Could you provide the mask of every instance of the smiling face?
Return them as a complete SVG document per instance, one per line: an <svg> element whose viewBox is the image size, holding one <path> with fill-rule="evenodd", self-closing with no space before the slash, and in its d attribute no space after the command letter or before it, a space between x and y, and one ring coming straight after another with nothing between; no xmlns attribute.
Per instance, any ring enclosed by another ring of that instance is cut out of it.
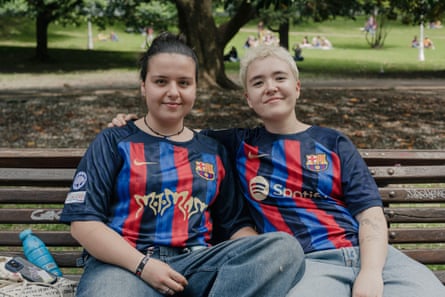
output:
<svg viewBox="0 0 445 297"><path fill-rule="evenodd" d="M141 82L141 92L145 99L148 109L148 119L153 128L160 131L169 130L178 130L177 127L182 127L184 117L189 113L192 108L196 98L196 65L194 60L190 57L182 54L172 53L160 53L151 57L148 61L147 74L144 81Z"/></svg>
<svg viewBox="0 0 445 297"><path fill-rule="evenodd" d="M279 122L285 123L296 118L295 111L295 105L300 93L300 84L298 79L296 79L287 62L275 56L268 56L255 59L248 66L246 70L245 84L246 90L245 95L249 106L253 109L264 122L266 127L270 124L276 125Z"/></svg>

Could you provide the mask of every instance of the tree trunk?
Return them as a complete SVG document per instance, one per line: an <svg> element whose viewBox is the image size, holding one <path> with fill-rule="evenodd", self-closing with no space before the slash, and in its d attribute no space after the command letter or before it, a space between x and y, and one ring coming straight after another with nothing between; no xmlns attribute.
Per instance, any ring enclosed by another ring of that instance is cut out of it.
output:
<svg viewBox="0 0 445 297"><path fill-rule="evenodd" d="M200 86L205 87L220 87L228 89L237 89L240 87L232 81L226 76L225 72L223 55L225 46L244 24L253 17L252 8L247 0L242 3L235 16L228 22L222 25L218 28L215 23L212 12L212 1L208 0L176 0L176 5L178 13L179 25L180 31L186 36L188 44L192 45L198 57L200 70L199 74Z"/></svg>
<svg viewBox="0 0 445 297"><path fill-rule="evenodd" d="M48 37L47 32L50 21L51 21L46 12L44 11L39 10L36 20L36 35L37 43L35 55L36 55L36 59L43 62L48 60Z"/></svg>
<svg viewBox="0 0 445 297"><path fill-rule="evenodd" d="M285 23L281 23L278 30L279 34L279 39L280 46L281 46L286 49L289 50L289 21L288 19Z"/></svg>

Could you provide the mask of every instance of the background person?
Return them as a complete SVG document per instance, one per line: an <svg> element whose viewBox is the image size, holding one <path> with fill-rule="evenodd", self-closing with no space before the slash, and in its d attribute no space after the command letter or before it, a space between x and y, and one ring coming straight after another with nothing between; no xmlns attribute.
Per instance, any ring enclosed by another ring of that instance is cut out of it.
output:
<svg viewBox="0 0 445 297"><path fill-rule="evenodd" d="M424 39L423 44L424 44L424 48L436 49L435 48L433 42L427 35Z"/></svg>
<svg viewBox="0 0 445 297"><path fill-rule="evenodd" d="M228 54L224 55L224 61L233 62L238 62L239 60L238 54L237 50L235 46L232 46L231 49Z"/></svg>
<svg viewBox="0 0 445 297"><path fill-rule="evenodd" d="M299 44L297 43L296 43L293 48L294 54L293 58L294 58L295 61L303 61L304 59L304 57L302 55L302 50Z"/></svg>

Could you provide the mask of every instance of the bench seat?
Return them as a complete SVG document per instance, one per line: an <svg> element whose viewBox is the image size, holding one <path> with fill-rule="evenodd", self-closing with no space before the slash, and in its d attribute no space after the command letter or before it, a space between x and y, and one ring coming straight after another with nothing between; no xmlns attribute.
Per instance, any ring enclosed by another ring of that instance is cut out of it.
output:
<svg viewBox="0 0 445 297"><path fill-rule="evenodd" d="M81 249L76 241L70 235L68 226L59 223L59 216L76 168L85 151L84 149L16 149L0 148L0 248L3 255L22 255L21 244L18 235L22 230L30 227L47 245L67 278L78 279L82 271L77 265L77 260L81 254ZM377 183L385 206L384 210L388 225L389 239L390 243L411 257L431 267L440 280L445 284L445 151L433 150L387 150L368 149L360 151Z"/></svg>

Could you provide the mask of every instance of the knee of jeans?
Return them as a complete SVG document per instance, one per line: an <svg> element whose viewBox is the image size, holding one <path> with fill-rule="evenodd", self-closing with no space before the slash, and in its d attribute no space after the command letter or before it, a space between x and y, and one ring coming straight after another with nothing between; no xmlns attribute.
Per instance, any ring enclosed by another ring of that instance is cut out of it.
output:
<svg viewBox="0 0 445 297"><path fill-rule="evenodd" d="M301 246L294 236L284 232L274 232L270 234L274 241L274 248L276 253L284 253L289 255L289 256L294 258L293 260L299 261L303 261L304 257L304 252Z"/></svg>

